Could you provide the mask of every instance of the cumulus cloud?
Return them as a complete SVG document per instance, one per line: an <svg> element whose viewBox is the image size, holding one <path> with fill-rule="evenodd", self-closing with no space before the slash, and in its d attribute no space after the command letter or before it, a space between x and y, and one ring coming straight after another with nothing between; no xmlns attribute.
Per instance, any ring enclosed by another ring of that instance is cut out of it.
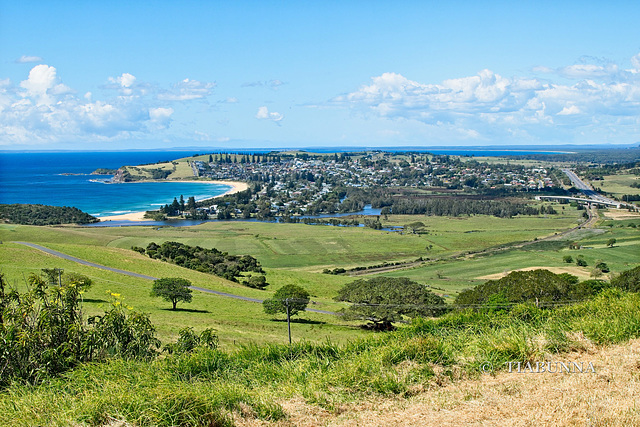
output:
<svg viewBox="0 0 640 427"><path fill-rule="evenodd" d="M90 139L101 140L124 138L161 131L170 127L175 109L164 105L168 99L161 99L151 90L152 86L140 81L131 73L124 73L117 77L110 77L102 88L117 91L117 96L98 100L91 91L77 96L75 91L62 83L55 67L40 63L31 69L26 79L15 85L8 79L0 80L0 143L27 143L69 141ZM213 86L187 79L172 86L172 90L163 92L176 94L173 100L190 100L206 96Z"/></svg>
<svg viewBox="0 0 640 427"><path fill-rule="evenodd" d="M41 64L32 68L29 74L28 79L21 82L19 86L26 90L25 96L34 99L37 104L44 104L48 105L57 100L57 96L66 94L72 92L70 88L59 82L56 69L47 65Z"/></svg>
<svg viewBox="0 0 640 427"><path fill-rule="evenodd" d="M175 101L183 101L203 98L211 94L212 90L216 85L215 83L207 83L189 79L188 78L174 85L171 91L167 91L159 94L158 98L162 100Z"/></svg>
<svg viewBox="0 0 640 427"><path fill-rule="evenodd" d="M500 133L504 136L519 134L526 129L528 136L548 134L550 129L568 120L577 134L598 122L600 126L633 125L637 134L638 128L637 118L640 114L640 54L630 59L635 70L624 70L614 63L582 63L553 70L547 67L538 67L533 71L551 74L573 82L567 84L527 77L504 77L489 70L483 70L473 76L445 80L440 83L424 83L411 80L400 74L389 72L372 78L370 83L362 86L356 91L335 97L330 101L334 105L346 106L365 115L393 120L410 120L441 128L448 125L467 130L469 135L489 140Z"/></svg>
<svg viewBox="0 0 640 427"><path fill-rule="evenodd" d="M151 108L149 111L149 116L151 121L163 127L167 127L170 122L171 116L175 111L171 108L158 107L156 108Z"/></svg>
<svg viewBox="0 0 640 427"><path fill-rule="evenodd" d="M259 107L258 111L255 117L258 119L265 120L270 120L277 123L281 121L284 117L283 115L277 112L269 112L267 107L266 106L262 106L260 107Z"/></svg>
<svg viewBox="0 0 640 427"><path fill-rule="evenodd" d="M42 62L42 58L37 56L33 56L23 55L14 62L22 64L27 63Z"/></svg>

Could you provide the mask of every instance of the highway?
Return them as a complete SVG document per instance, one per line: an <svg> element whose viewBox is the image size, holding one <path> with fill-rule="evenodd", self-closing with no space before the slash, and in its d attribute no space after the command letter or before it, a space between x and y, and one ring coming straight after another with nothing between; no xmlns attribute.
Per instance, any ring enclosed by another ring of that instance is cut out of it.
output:
<svg viewBox="0 0 640 427"><path fill-rule="evenodd" d="M620 206L620 202L613 200L601 195L597 192L590 186L579 178L574 172L568 169L562 169L563 173L565 173L569 178L574 186L578 189L588 198L593 200L615 205L619 207Z"/></svg>

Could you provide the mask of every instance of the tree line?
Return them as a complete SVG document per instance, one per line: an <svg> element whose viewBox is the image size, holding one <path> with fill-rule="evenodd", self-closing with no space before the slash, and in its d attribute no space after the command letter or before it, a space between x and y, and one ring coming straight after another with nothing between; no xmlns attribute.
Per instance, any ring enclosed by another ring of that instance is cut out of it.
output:
<svg viewBox="0 0 640 427"><path fill-rule="evenodd" d="M238 278L244 273L254 272L264 275L265 273L257 259L249 255L231 255L226 252L222 252L215 248L209 249L198 246L190 246L182 243L168 241L159 245L154 242L149 243L146 248L134 247L132 249L153 258L205 273L213 274L231 281L238 282ZM253 287L264 287L268 285L263 276L252 277L244 283Z"/></svg>

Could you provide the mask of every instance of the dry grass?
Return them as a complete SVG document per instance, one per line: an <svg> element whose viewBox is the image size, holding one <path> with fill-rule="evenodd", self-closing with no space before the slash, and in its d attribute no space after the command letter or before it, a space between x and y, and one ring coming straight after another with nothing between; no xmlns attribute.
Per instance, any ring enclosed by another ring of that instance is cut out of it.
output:
<svg viewBox="0 0 640 427"><path fill-rule="evenodd" d="M475 279L492 280L496 280L506 276L513 271L530 271L534 270L543 269L548 270L555 274L568 273L577 277L583 280L590 279L591 270L575 266L558 267L540 266L533 266L515 270L511 270L493 274L481 276Z"/></svg>
<svg viewBox="0 0 640 427"><path fill-rule="evenodd" d="M640 338L626 344L598 349L586 342L582 351L553 356L553 361L593 363L596 373L513 373L503 372L474 379L459 380L442 385L432 384L424 391L411 398L377 398L356 404L344 405L333 411L306 404L301 398L280 402L289 416L288 420L272 423L253 419L235 418L238 426L458 426L462 425L483 426L624 426L640 425Z"/></svg>
<svg viewBox="0 0 640 427"><path fill-rule="evenodd" d="M616 220L636 219L640 219L640 213L634 212L630 212L626 210L619 210L609 209L611 210L606 210L602 212L605 218Z"/></svg>

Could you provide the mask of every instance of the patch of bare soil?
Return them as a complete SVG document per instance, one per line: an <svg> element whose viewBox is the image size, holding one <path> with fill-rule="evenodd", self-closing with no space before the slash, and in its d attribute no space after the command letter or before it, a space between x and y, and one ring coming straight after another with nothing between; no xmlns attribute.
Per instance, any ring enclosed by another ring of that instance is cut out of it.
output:
<svg viewBox="0 0 640 427"><path fill-rule="evenodd" d="M530 373L503 372L493 375L483 375L476 379L465 379L439 385L440 380L426 386L426 390L411 398L373 398L364 402L344 406L333 412L306 404L301 398L280 402L289 416L288 420L270 423L253 419L237 419L237 425L246 426L447 426L640 426L640 338L626 344L597 349L588 344L583 351L557 356L547 361L574 362L586 366L592 362L595 372L585 369L583 373Z"/></svg>
<svg viewBox="0 0 640 427"><path fill-rule="evenodd" d="M603 211L603 215L608 218L615 220L638 219L640 219L640 213L636 212L631 212L624 210L617 210L612 209Z"/></svg>
<svg viewBox="0 0 640 427"><path fill-rule="evenodd" d="M529 271L541 269L549 270L553 273L557 274L568 273L576 276L581 279L590 279L590 272L588 269L575 266L557 267L535 266L514 270L506 271L499 273L477 277L477 279L490 280L496 280L506 276L513 271Z"/></svg>

